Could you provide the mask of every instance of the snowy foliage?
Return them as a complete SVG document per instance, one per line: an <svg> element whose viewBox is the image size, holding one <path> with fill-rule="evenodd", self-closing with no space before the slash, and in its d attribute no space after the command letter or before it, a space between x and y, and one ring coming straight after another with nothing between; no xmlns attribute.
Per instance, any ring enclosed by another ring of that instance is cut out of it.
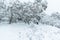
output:
<svg viewBox="0 0 60 40"><path fill-rule="evenodd" d="M13 18L15 17L16 19L15 19L15 22L16 20L21 21L29 24L30 22L35 22L35 23L38 23L38 21L40 21L41 18L40 18L40 13L43 12L45 10L45 8L47 8L47 4L44 7L43 4L41 2L39 2L36 0L34 3L31 3L31 2L30 3L24 3L24 4L20 3L19 1L17 1L13 3L10 9L13 11L11 13L14 16ZM11 18L14 21L13 19ZM12 16L11 16L12 17ZM15 16L16 16L16 17Z"/></svg>
<svg viewBox="0 0 60 40"><path fill-rule="evenodd" d="M0 2L0 22L3 22L3 19L6 15L5 16L6 12L5 14L6 10L6 4L5 6L4 2Z"/></svg>
<svg viewBox="0 0 60 40"><path fill-rule="evenodd" d="M44 24L45 24L58 27L59 29L60 27L60 14L57 12L53 13L50 15L52 16L46 15L42 18L40 22Z"/></svg>
<svg viewBox="0 0 60 40"><path fill-rule="evenodd" d="M1 13L0 13L1 16L3 15L5 18L7 18L9 22L10 25L10 24L15 22L15 23L20 21L30 24L32 22L38 24L39 21L40 21L41 17L40 17L40 14L45 10L46 10L47 7L47 3L44 1L43 3L42 0L35 0L34 2L29 2L29 3L21 3L19 0L14 1L13 3L10 3L11 4L11 6L7 6L5 4L0 5L2 6L3 14L1 15ZM3 17L0 17L0 19ZM4 1L3 2L4 3ZM3 5L3 6L2 5ZM5 5L5 6L4 5ZM4 7L3 7L4 6ZM2 11L1 11L2 12Z"/></svg>

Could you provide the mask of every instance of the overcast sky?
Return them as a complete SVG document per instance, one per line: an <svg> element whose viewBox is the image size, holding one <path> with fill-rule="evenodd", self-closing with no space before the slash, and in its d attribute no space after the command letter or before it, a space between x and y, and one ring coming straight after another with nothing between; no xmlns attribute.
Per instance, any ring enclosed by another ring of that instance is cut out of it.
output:
<svg viewBox="0 0 60 40"><path fill-rule="evenodd" d="M50 14L53 12L60 12L60 0L47 0L48 4L47 11L46 9L47 12L45 13Z"/></svg>

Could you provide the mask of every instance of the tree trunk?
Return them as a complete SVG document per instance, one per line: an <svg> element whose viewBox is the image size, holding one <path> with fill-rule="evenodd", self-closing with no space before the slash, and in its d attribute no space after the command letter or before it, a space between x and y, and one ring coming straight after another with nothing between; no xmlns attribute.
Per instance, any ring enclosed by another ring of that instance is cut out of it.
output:
<svg viewBox="0 0 60 40"><path fill-rule="evenodd" d="M13 16L12 9L10 9L11 14L9 22L10 25L12 22Z"/></svg>
<svg viewBox="0 0 60 40"><path fill-rule="evenodd" d="M11 18L10 16L9 24L11 24L12 23L13 15L11 12Z"/></svg>

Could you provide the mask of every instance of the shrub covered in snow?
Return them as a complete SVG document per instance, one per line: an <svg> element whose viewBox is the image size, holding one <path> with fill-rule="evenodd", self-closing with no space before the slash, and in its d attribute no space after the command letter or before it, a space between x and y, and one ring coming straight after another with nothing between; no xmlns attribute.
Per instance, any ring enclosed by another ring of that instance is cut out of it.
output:
<svg viewBox="0 0 60 40"><path fill-rule="evenodd" d="M60 15L57 11L56 13L52 13L51 16L47 15L46 16L42 18L40 22L44 24L50 25L58 27L60 27Z"/></svg>

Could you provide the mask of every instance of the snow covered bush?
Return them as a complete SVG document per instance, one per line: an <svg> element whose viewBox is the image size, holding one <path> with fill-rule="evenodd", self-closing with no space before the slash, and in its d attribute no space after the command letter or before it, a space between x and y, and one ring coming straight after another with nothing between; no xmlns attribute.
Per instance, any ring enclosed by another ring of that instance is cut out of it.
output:
<svg viewBox="0 0 60 40"><path fill-rule="evenodd" d="M46 15L40 20L41 23L53 26L59 27L60 29L60 14L57 12L53 13L50 15L52 16Z"/></svg>
<svg viewBox="0 0 60 40"><path fill-rule="evenodd" d="M59 28L60 28L60 13L58 12L56 12L54 13L50 16L54 18L54 23L55 21L54 26L55 26Z"/></svg>

